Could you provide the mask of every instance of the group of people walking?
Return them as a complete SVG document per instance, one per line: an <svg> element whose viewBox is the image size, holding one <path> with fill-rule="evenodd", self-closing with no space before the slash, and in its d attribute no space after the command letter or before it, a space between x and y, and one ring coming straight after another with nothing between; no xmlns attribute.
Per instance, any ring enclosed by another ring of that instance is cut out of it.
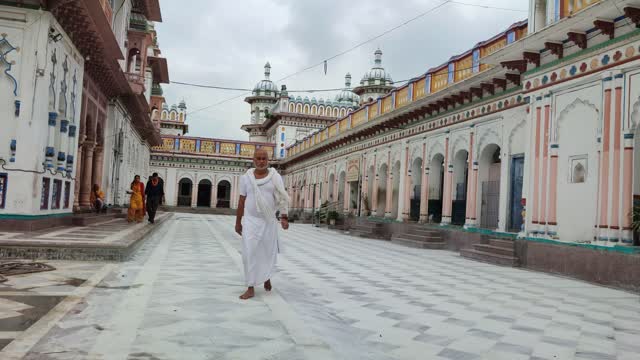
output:
<svg viewBox="0 0 640 360"><path fill-rule="evenodd" d="M159 205L163 202L164 196L164 183L159 177L157 173L153 173L147 182L146 187L141 181L139 175L135 175L134 179L127 193L131 195L127 216L127 221L141 223L144 219L145 213L147 214L149 223L153 224L155 221L155 216ZM94 184L90 198L96 212L106 212L107 208L105 201L105 197L104 193L100 188L98 184Z"/></svg>
<svg viewBox="0 0 640 360"><path fill-rule="evenodd" d="M159 178L157 173L153 173L147 182L146 187L140 180L140 176L136 175L131 185L129 192L131 195L127 218L128 222L135 222L139 223L143 221L145 213L145 210L148 215L148 220L152 225L155 221L156 212L164 197L164 186L163 181Z"/></svg>

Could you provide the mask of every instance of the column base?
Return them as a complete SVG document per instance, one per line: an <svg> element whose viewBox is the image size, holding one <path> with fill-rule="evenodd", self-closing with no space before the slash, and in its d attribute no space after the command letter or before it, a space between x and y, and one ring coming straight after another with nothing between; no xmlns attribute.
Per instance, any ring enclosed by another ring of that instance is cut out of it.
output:
<svg viewBox="0 0 640 360"><path fill-rule="evenodd" d="M389 212L385 212L385 213L384 217L387 218L392 218L392 214Z"/></svg>
<svg viewBox="0 0 640 360"><path fill-rule="evenodd" d="M419 219L419 223L428 223L428 216L425 214L420 214Z"/></svg>
<svg viewBox="0 0 640 360"><path fill-rule="evenodd" d="M464 229L477 228L477 223L476 219L466 219L463 227Z"/></svg>
<svg viewBox="0 0 640 360"><path fill-rule="evenodd" d="M440 224L441 226L443 225L447 225L451 223L451 217L449 216L442 216Z"/></svg>
<svg viewBox="0 0 640 360"><path fill-rule="evenodd" d="M624 229L626 230L622 230L621 235L620 244L618 245L625 246L632 246L633 244L633 232L630 230Z"/></svg>

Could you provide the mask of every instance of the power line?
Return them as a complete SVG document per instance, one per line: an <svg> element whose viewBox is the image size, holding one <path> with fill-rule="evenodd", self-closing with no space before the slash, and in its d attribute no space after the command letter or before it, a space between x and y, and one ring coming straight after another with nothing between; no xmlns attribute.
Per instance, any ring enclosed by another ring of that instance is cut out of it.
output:
<svg viewBox="0 0 640 360"><path fill-rule="evenodd" d="M498 7L494 6L477 4L460 2L459 1L451 0L450 2L453 4L468 6L473 7L478 7L488 9L501 10L505 11L522 12L526 13L529 11L527 10L510 8Z"/></svg>
<svg viewBox="0 0 640 360"><path fill-rule="evenodd" d="M175 84L202 88L222 90L233 91L242 91L251 92L254 90L249 88L226 87L211 85L200 84L183 82L178 82L172 81L171 84ZM346 88L328 88L326 89L303 89L287 90L287 92L292 93L306 93L325 92L340 91ZM452 71L441 72L437 74L431 73L431 78L442 76L448 76L449 74L468 71L478 67L479 65L474 66L456 69ZM411 78L390 82L393 84L399 84L408 82L416 78ZM493 66L488 64L482 64L488 66Z"/></svg>
<svg viewBox="0 0 640 360"><path fill-rule="evenodd" d="M414 21L419 19L449 3L453 3L459 5L477 7L488 9L523 12L528 12L525 10L498 7L487 5L474 4L455 1L453 0L446 0L441 3L394 27L353 46L320 62L302 69L286 76L276 81L276 82L280 82L294 76L325 64L327 61L332 60L348 53L362 46L378 39ZM190 115L222 104L236 99L246 95L250 94L252 90L243 88L230 88L215 86L198 85L194 84L193 86L212 88L217 88L227 90L248 91L240 95L228 98L214 104L189 112ZM317 90L318 92L323 91L336 91L342 89L328 90ZM192 85L185 83L173 82L173 83L185 85ZM288 91L291 92L313 92L311 91Z"/></svg>
<svg viewBox="0 0 640 360"><path fill-rule="evenodd" d="M429 9L422 13L382 33L357 44L350 48L328 58L316 64L312 65L288 75L276 81L276 82L280 82L294 76L324 64L328 61L348 53L362 46L394 31L436 10L450 2L452 0L446 0L438 5ZM244 92L243 94L226 99L219 102L196 110L189 113L191 114L199 112L222 104L240 97L246 95Z"/></svg>

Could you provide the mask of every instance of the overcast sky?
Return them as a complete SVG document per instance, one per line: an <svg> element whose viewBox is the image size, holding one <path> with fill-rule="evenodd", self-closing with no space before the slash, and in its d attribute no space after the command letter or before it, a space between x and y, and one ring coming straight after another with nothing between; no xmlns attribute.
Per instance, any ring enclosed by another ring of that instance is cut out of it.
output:
<svg viewBox="0 0 640 360"><path fill-rule="evenodd" d="M277 80L330 57L404 22L440 4L444 0L322 0L237 0L233 1L207 0L160 0L164 22L156 25L162 54L168 59L170 80L230 87L251 88L264 77L264 64L268 60L272 67L271 80ZM450 3L380 38L329 62L326 76L322 65L278 83L278 89L284 83L288 89L310 89L335 88L344 86L344 77L347 72L352 73L354 85L373 64L373 52L379 47L383 52L383 65L395 80L409 79L445 62L452 56L468 50L477 42L487 39L504 30L510 25L527 17L527 12L488 9ZM189 136L196 136L248 140L248 135L240 129L241 124L250 123L250 109L243 96L188 116ZM172 105L184 98L191 112L243 93L173 85L163 85L166 101ZM529 0L460 0L460 2L523 10L528 8ZM314 93L307 96L333 98L336 93Z"/></svg>

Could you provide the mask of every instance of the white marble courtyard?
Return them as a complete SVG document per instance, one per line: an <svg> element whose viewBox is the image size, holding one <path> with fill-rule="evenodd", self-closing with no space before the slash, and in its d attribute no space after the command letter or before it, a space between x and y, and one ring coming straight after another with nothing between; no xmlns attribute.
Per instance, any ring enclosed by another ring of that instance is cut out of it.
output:
<svg viewBox="0 0 640 360"><path fill-rule="evenodd" d="M243 302L236 297L243 291L239 237L233 233L233 217L177 214L149 238L131 261L124 263L89 263L55 262L58 271L12 278L9 285L37 296L66 296L61 302L29 328L12 334L14 339L0 353L0 359L134 359L138 360L209 359L628 359L638 359L640 352L640 296L633 294L535 272L487 265L463 259L455 252L406 248L387 242L356 238L295 223L284 235L284 252L279 259L279 273L273 278L274 291L266 294L261 288L254 299ZM16 292L0 292L0 322L30 307ZM67 285L73 274L88 281L77 287Z"/></svg>

